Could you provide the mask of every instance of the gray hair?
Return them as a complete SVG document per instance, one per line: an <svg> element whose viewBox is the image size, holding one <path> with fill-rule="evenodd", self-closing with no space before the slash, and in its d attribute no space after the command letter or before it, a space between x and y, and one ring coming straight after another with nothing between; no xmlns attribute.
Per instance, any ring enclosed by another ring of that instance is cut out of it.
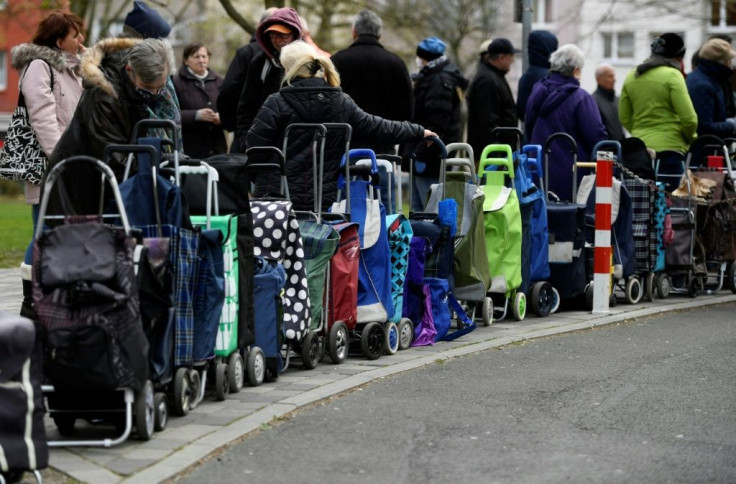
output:
<svg viewBox="0 0 736 484"><path fill-rule="evenodd" d="M353 23L353 28L357 35L369 35L380 38L382 34L382 20L376 13L370 10L364 10L357 14Z"/></svg>
<svg viewBox="0 0 736 484"><path fill-rule="evenodd" d="M150 38L141 41L129 49L126 60L133 72L139 79L145 83L153 83L160 79L163 74L167 76L175 71L174 53L168 40Z"/></svg>
<svg viewBox="0 0 736 484"><path fill-rule="evenodd" d="M575 69L578 68L582 69L585 60L583 52L574 44L565 44L552 53L550 59L551 66L550 70L568 76L572 76Z"/></svg>
<svg viewBox="0 0 736 484"><path fill-rule="evenodd" d="M610 70L614 70L614 67L610 64L606 63L602 63L596 68L595 73L595 77L597 78L601 76Z"/></svg>

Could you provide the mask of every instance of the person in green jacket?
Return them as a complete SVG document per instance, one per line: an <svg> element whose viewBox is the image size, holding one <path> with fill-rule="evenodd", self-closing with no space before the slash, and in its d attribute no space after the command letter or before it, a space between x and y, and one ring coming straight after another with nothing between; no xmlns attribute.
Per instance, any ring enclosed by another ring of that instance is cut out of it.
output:
<svg viewBox="0 0 736 484"><path fill-rule="evenodd" d="M685 154L696 137L697 117L680 66L686 50L683 39L679 35L672 33L664 33L651 43L651 56L627 75L621 92L619 108L619 118L623 126L635 137L642 139L647 147L656 151L659 162L659 172L669 191L677 187L684 168L683 162Z"/></svg>

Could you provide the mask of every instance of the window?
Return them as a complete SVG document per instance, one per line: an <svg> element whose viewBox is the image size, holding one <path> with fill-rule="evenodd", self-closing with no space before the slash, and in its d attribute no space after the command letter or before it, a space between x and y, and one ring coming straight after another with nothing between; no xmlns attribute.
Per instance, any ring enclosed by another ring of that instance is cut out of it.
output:
<svg viewBox="0 0 736 484"><path fill-rule="evenodd" d="M7 90L8 75L7 77L8 72L7 61L7 51L0 50L0 91Z"/></svg>
<svg viewBox="0 0 736 484"><path fill-rule="evenodd" d="M554 22L554 10L555 0L533 0L533 24L549 24Z"/></svg>
<svg viewBox="0 0 736 484"><path fill-rule="evenodd" d="M603 33L603 57L607 59L630 59L634 58L634 34L631 32L620 32L616 33Z"/></svg>
<svg viewBox="0 0 736 484"><path fill-rule="evenodd" d="M722 27L736 26L736 0L711 0L711 26L724 28Z"/></svg>

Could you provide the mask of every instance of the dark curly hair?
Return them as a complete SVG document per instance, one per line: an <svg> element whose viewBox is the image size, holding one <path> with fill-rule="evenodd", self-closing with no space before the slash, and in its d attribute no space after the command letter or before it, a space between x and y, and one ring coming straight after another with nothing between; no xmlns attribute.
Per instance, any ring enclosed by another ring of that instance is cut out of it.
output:
<svg viewBox="0 0 736 484"><path fill-rule="evenodd" d="M56 11L51 13L39 23L32 41L35 44L53 48L58 48L57 43L58 40L66 38L71 31L82 32L84 23L82 19L76 15L59 11Z"/></svg>

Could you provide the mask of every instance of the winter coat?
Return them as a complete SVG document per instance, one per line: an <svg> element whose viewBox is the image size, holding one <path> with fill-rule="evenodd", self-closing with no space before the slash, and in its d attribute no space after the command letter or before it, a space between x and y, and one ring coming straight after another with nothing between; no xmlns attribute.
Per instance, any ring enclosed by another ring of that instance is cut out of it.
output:
<svg viewBox="0 0 736 484"><path fill-rule="evenodd" d="M685 80L676 63L657 56L653 56L648 61L629 72L622 87L619 104L619 118L623 126L635 137L641 138L647 146L658 152L668 150L684 153L695 138L697 127L697 116L687 89Z"/></svg>
<svg viewBox="0 0 736 484"><path fill-rule="evenodd" d="M625 137L624 131L618 116L618 105L619 101L614 90L603 89L600 85L592 95L597 104L605 127L608 134L608 139L619 141L623 140Z"/></svg>
<svg viewBox="0 0 736 484"><path fill-rule="evenodd" d="M460 141L462 136L461 123L461 106L465 91L469 83L457 66L443 56L425 65L414 77L414 115L412 121L434 131L443 142L447 144ZM418 172L415 165L415 172L422 176L437 177L439 173L440 158L433 146L427 147L423 142L415 147L416 160L426 163L425 171Z"/></svg>
<svg viewBox="0 0 736 484"><path fill-rule="evenodd" d="M20 88L25 100L30 123L39 142L40 147L49 159L61 136L71 120L82 92L82 78L75 73L80 60L77 56L60 50L30 43L15 46L12 50L12 66L21 73ZM26 203L38 205L40 196L40 185L25 183ZM53 69L53 86L51 86L51 69Z"/></svg>
<svg viewBox="0 0 736 484"><path fill-rule="evenodd" d="M371 114L390 120L407 121L412 119L414 99L412 92L412 82L407 67L401 58L385 49L376 37L369 35L360 35L349 47L334 54L331 59L341 77L341 85L344 92L350 96L361 109ZM395 151L393 145L381 145L371 138L354 137L351 145L355 147L371 148L378 153L391 153Z"/></svg>
<svg viewBox="0 0 736 484"><path fill-rule="evenodd" d="M696 69L689 74L686 83L690 97L697 115L698 123L697 131L698 135L711 134L722 138L731 137L736 133L736 123L727 122L727 106L724 89L724 85L727 85L732 74L731 68L717 62L701 58Z"/></svg>
<svg viewBox="0 0 736 484"><path fill-rule="evenodd" d="M517 115L522 122L525 118L526 105L530 94L535 83L547 76L550 66L549 60L551 55L558 47L558 40L556 36L550 32L542 30L536 30L529 33L527 48L529 60L529 66L519 80L517 94Z"/></svg>
<svg viewBox="0 0 736 484"><path fill-rule="evenodd" d="M50 167L66 158L77 155L85 155L102 160L105 147L110 144L129 144L135 123L141 120L156 117L143 99L135 92L132 82L126 72L124 55L127 50L142 40L130 38L109 38L101 41L86 50L81 59L80 68L84 89L73 118L57 144L49 161ZM69 189L71 213L96 213L100 191L99 174L82 170L64 178ZM179 117L178 105L173 100L173 88L169 82L166 88L166 94L158 103L165 103L173 121ZM125 155L116 155L107 161L117 178L121 182L125 166ZM61 213L58 202L52 195L49 213Z"/></svg>
<svg viewBox="0 0 736 484"><path fill-rule="evenodd" d="M210 69L204 79L200 79L190 72L187 66L183 65L173 79L174 84L181 108L182 130L184 153L193 158L203 159L216 154L226 153L227 149L227 144L222 126L211 123L196 120L196 113L198 109L209 108L217 111L217 99L219 92L219 87L222 83L222 77Z"/></svg>
<svg viewBox="0 0 736 484"><path fill-rule="evenodd" d="M516 107L511 90L505 78L506 73L486 62L480 64L476 74L471 82L467 96L468 114L468 143L472 146L476 159L479 159L484 148L488 145L495 142L507 143L516 146L517 142L515 136L502 135L497 137L491 135L492 130L497 127L518 127L518 118L516 112Z"/></svg>
<svg viewBox="0 0 736 484"><path fill-rule="evenodd" d="M425 128L412 123L386 120L364 112L341 88L329 86L323 78L298 79L269 97L259 112L247 136L247 147L262 146L281 146L286 127L293 123L349 123L352 127L354 135L388 144L422 140ZM311 147L314 133L306 130L295 130L289 137L289 146L286 155L286 170L290 195L296 209L312 210L314 201ZM336 182L340 161L345 149L344 141L338 136L328 136L325 149L324 176L322 180L323 194L323 207L328 207L336 198ZM270 175L258 175L255 181L256 188L255 196L279 192L279 180Z"/></svg>
<svg viewBox="0 0 736 484"><path fill-rule="evenodd" d="M256 39L263 52L256 54L248 67L248 72L244 86L240 96L237 109L235 133L231 152L245 152L246 136L260 108L268 96L279 90L283 76L283 69L279 61L279 52L274 48L266 29L275 23L289 25L297 34L295 39L300 39L302 35L302 27L298 15L294 9L284 8L276 11L267 19L259 24L256 33Z"/></svg>
<svg viewBox="0 0 736 484"><path fill-rule="evenodd" d="M590 160L595 143L607 139L607 133L602 121L598 107L591 95L580 87L579 81L572 77L563 75L557 72L550 72L549 76L535 85L527 105L526 118L526 131L532 144L544 145L549 136L557 132L568 133L577 143L577 156L580 161ZM572 165L573 161L569 146L562 140L552 144L549 159L549 171L547 175L550 190L563 200L572 200Z"/></svg>
<svg viewBox="0 0 736 484"><path fill-rule="evenodd" d="M254 36L249 43L239 48L229 66L223 81L219 89L219 95L217 98L217 111L219 112L223 129L234 132L236 124L237 108L242 91L245 84L249 66L255 55L262 51Z"/></svg>

